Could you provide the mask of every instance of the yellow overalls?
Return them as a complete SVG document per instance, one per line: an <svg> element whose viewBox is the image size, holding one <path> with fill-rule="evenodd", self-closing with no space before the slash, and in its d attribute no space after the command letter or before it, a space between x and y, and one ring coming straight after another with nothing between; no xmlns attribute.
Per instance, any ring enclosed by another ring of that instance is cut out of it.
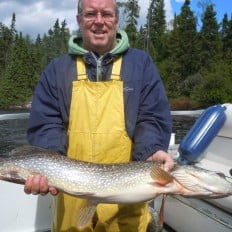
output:
<svg viewBox="0 0 232 232"><path fill-rule="evenodd" d="M77 58L77 73L78 71L77 81L73 81L72 95L68 133L69 138L68 157L80 160L98 163L110 163L127 162L131 160L131 151L132 143L126 132L124 115L123 92L123 83L120 79L120 73L122 58L117 59L113 65L111 81L103 82L89 82L86 74L85 65L81 58ZM119 205L115 204L98 204L94 218L94 222L88 227L80 231L87 232L138 232L145 232L150 218L148 211L148 207L146 203L140 203L138 204ZM77 212L83 200L60 193L56 200L56 208L54 213L53 228L53 232L77 232Z"/></svg>

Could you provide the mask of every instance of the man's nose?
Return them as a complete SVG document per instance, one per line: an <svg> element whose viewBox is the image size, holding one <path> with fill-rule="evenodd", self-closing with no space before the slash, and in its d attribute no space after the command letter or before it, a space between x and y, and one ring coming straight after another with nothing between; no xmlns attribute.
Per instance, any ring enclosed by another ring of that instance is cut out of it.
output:
<svg viewBox="0 0 232 232"><path fill-rule="evenodd" d="M104 23L104 19L101 13L99 11L96 16L95 22L98 23Z"/></svg>

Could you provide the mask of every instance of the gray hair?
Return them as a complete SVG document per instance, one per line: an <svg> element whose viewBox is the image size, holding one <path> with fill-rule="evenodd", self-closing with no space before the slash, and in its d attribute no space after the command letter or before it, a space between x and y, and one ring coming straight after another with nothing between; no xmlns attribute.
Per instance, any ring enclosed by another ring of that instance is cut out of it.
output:
<svg viewBox="0 0 232 232"><path fill-rule="evenodd" d="M85 0L79 0L78 3L77 12L79 16L82 12L83 10L83 1ZM117 19L119 16L119 12L118 7L116 1L117 0L114 0L115 6L115 15Z"/></svg>

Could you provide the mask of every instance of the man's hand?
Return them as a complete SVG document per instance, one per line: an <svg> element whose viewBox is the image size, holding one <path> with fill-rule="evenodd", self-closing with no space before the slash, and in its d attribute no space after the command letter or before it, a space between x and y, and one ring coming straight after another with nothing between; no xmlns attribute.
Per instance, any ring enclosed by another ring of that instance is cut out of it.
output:
<svg viewBox="0 0 232 232"><path fill-rule="evenodd" d="M163 166L162 166L165 171L168 171L174 168L175 164L175 163L170 154L164 151L160 150L150 156L147 160L152 161L157 161L163 163Z"/></svg>
<svg viewBox="0 0 232 232"><path fill-rule="evenodd" d="M56 188L48 186L48 182L46 178L39 175L35 175L35 176L28 177L28 178L25 184L24 188L24 192L27 194L31 194L36 195L38 194L45 195L50 192L53 196L57 195L58 194L58 190Z"/></svg>

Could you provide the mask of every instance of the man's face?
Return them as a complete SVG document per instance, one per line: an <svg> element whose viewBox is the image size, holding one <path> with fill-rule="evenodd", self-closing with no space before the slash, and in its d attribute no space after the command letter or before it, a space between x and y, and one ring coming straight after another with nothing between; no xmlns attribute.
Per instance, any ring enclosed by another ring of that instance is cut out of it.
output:
<svg viewBox="0 0 232 232"><path fill-rule="evenodd" d="M83 45L86 50L93 51L97 52L99 55L103 55L113 49L115 44L116 31L118 26L118 20L115 14L115 6L113 0L84 0L81 14L77 18L83 38Z"/></svg>

